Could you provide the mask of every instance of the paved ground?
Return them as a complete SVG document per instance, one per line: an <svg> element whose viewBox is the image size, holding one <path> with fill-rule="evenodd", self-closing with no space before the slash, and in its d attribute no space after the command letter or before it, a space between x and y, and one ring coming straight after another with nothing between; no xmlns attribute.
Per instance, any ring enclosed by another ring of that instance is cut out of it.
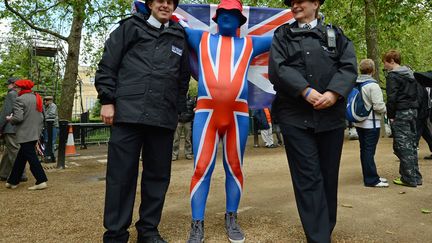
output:
<svg viewBox="0 0 432 243"><path fill-rule="evenodd" d="M30 181L22 184L15 190L9 190L0 185L0 242L100 242L103 232L102 219L105 183L104 176L106 165L106 146L92 146L87 150L78 150L80 156L67 158L68 169L58 170L46 165L50 188L43 191L32 192L25 189L34 183L34 179L30 176ZM338 220L333 237L334 242L432 242L432 214L421 213L422 208L432 209L432 161L420 160L420 168L424 178L424 186L417 188L408 188L392 185L388 189L367 188L362 185L362 180L357 141L345 141L340 176ZM304 236L297 212L285 154L283 148L252 148L250 137L244 163L245 182L244 193L240 207L239 220L246 234L247 242L305 242ZM190 219L189 194L189 186L192 169L192 161L182 159L173 163L172 180L166 202L160 229L162 235L171 242L186 242ZM227 242L223 227L223 218L225 201L223 167L219 158L214 174L207 206L205 227L206 242ZM380 176L392 179L398 176L398 161L392 153L391 139L385 138L380 140L376 159ZM421 144L419 153L421 158L428 154L425 145ZM131 242L136 242L136 231L131 227ZM137 199L134 217L136 222L139 201Z"/></svg>

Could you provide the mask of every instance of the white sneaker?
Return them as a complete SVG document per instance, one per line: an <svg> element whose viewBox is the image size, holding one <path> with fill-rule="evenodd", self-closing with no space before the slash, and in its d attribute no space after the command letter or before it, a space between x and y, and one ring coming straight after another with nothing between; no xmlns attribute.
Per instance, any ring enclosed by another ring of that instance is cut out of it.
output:
<svg viewBox="0 0 432 243"><path fill-rule="evenodd" d="M388 180L385 178L380 177L379 180L384 183L388 183Z"/></svg>
<svg viewBox="0 0 432 243"><path fill-rule="evenodd" d="M382 188L389 187L389 184L385 182L380 181L380 182L373 186L376 187Z"/></svg>
<svg viewBox="0 0 432 243"><path fill-rule="evenodd" d="M15 185L8 183L5 184L6 188L12 189L16 189L18 186L19 185Z"/></svg>
<svg viewBox="0 0 432 243"><path fill-rule="evenodd" d="M28 188L28 190L42 190L47 188L48 186L46 182L45 182L38 184Z"/></svg>

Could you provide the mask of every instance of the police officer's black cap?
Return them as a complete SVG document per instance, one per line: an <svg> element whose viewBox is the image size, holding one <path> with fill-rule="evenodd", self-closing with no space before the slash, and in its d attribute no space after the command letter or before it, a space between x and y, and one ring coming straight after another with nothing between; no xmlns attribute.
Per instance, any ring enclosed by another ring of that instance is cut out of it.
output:
<svg viewBox="0 0 432 243"><path fill-rule="evenodd" d="M289 6L290 8L291 6L291 1L293 0L284 0L285 5ZM323 4L325 0L319 0L320 4L322 5Z"/></svg>
<svg viewBox="0 0 432 243"><path fill-rule="evenodd" d="M10 77L12 78L9 78L6 82L7 85L15 83L18 79L19 81L19 78L14 77Z"/></svg>

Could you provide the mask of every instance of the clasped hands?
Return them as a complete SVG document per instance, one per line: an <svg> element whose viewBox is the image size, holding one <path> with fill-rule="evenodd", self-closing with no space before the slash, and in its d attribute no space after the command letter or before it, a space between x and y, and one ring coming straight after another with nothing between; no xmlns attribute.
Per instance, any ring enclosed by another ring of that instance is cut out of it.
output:
<svg viewBox="0 0 432 243"><path fill-rule="evenodd" d="M336 93L332 91L327 91L322 94L320 93L316 90L310 87L308 87L302 91L302 95L305 100L312 105L315 110L320 110L328 108L334 105L339 97L339 94Z"/></svg>

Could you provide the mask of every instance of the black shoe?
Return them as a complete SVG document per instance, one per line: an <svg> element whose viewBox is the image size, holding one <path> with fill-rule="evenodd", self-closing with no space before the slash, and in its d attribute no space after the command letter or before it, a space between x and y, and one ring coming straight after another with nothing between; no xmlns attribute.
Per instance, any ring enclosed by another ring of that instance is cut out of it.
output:
<svg viewBox="0 0 432 243"><path fill-rule="evenodd" d="M3 177L0 177L0 181L7 181L7 178Z"/></svg>
<svg viewBox="0 0 432 243"><path fill-rule="evenodd" d="M432 153L431 155L425 156L424 159L427 160L432 160Z"/></svg>
<svg viewBox="0 0 432 243"><path fill-rule="evenodd" d="M157 236L140 237L138 235L138 238L137 243L168 243L168 242L164 240L161 236L157 235Z"/></svg>

